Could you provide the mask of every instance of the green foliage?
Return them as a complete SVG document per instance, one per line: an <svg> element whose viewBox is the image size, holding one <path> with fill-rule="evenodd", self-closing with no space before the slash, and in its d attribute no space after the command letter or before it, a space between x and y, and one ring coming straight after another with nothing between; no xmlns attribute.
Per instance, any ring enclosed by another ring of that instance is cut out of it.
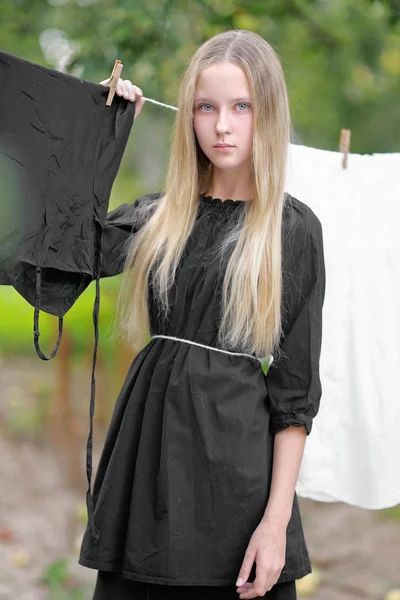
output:
<svg viewBox="0 0 400 600"><path fill-rule="evenodd" d="M43 584L50 585L58 584L64 581L68 576L67 561L65 559L58 561L54 562L47 566L41 580Z"/></svg>
<svg viewBox="0 0 400 600"><path fill-rule="evenodd" d="M400 522L400 504L397 505L380 511L379 512L380 516L385 519L394 520Z"/></svg>
<svg viewBox="0 0 400 600"><path fill-rule="evenodd" d="M83 586L71 576L68 569L66 560L64 559L49 564L46 568L40 580L40 582L48 588L49 596L52 600L83 600L85 596Z"/></svg>
<svg viewBox="0 0 400 600"><path fill-rule="evenodd" d="M0 320L0 347L3 354L8 356L21 354L36 355L33 339L33 328L34 308L10 286L0 286L0 314L8 316ZM95 282L92 282L64 317L63 331L67 331L72 337L74 354L80 355L85 353L94 341L93 309L95 294ZM100 281L100 282L99 347L105 353L112 353L116 342L111 337L113 332L112 328L115 315L115 306L120 276ZM39 329L40 333L39 344L42 351L45 355L49 355L56 342L58 333L58 317L39 311Z"/></svg>
<svg viewBox="0 0 400 600"><path fill-rule="evenodd" d="M137 3L126 0L101 0L89 2L66 0L1 0L0 7L3 18L0 24L2 49L39 63L54 66L54 60L41 49L41 34L50 28L59 29L68 41L78 44L78 49L66 67L72 73L94 81L105 79L111 71L116 58L122 59L124 64L123 76L142 88L146 96L154 97L169 104L174 104L181 74L197 46L216 33L234 28L250 29L261 35L275 47L281 58L288 82L292 116L299 143L334 150L338 148L340 129L346 127L352 130L351 148L353 152L364 153L400 151L398 132L400 123L398 100L400 89L400 10L398 0L273 0L269 1L205 0L189 3L179 0L149 0ZM142 114L150 116L156 114L168 124L172 124L173 114L165 109L147 105ZM154 143L138 144L140 136L134 134L136 151L131 155L138 159L139 153L154 157ZM143 162L136 160L125 168L140 180ZM144 184L157 187L158 183L150 177ZM146 127L142 138L153 140ZM158 127L150 117L145 126ZM165 161L164 149L158 156L162 165Z"/></svg>

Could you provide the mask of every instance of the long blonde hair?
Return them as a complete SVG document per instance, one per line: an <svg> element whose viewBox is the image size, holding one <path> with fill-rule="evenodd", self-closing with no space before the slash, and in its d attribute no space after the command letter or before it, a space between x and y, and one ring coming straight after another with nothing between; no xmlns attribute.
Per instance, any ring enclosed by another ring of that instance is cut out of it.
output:
<svg viewBox="0 0 400 600"><path fill-rule="evenodd" d="M281 241L282 216L285 198L284 189L287 155L292 130L285 78L278 56L272 47L258 34L245 30L230 30L214 36L198 48L183 73L178 93L176 115L172 137L168 167L161 195L150 217L130 241L117 303L118 328L133 350L138 351L147 343L149 334L148 291L149 274L152 270L152 285L161 308L168 315L168 291L174 280L177 267L196 218L200 193L208 189L212 179L212 164L198 144L193 126L193 112L196 83L201 71L216 63L229 62L241 66L248 78L251 92L254 120L252 171L254 186L254 197L245 203L243 220L234 223L229 230L221 247L221 252L231 250L223 282L219 347L254 354L259 357L279 353L279 342L282 331L281 320L281 292L282 286Z"/></svg>

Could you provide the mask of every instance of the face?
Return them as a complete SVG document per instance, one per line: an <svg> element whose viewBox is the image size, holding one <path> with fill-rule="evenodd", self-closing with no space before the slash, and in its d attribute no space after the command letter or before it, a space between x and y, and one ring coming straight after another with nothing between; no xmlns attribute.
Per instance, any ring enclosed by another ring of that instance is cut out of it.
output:
<svg viewBox="0 0 400 600"><path fill-rule="evenodd" d="M253 132L253 111L248 80L243 70L237 65L227 62L210 66L201 73L197 81L193 114L193 124L199 145L204 153L217 168L226 169L231 169L251 164ZM214 145L223 143L228 144L234 147L219 151Z"/></svg>

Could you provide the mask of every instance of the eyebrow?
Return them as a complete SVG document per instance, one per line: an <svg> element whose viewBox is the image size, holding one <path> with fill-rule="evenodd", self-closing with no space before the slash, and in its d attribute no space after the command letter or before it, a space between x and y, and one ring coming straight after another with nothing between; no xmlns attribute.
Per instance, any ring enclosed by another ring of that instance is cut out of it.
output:
<svg viewBox="0 0 400 600"><path fill-rule="evenodd" d="M246 97L239 97L237 98L233 98L229 99L229 102L236 102L243 101L250 102L250 99ZM207 98L197 98L196 97L195 102L203 101L204 102L208 101L207 102L211 101Z"/></svg>

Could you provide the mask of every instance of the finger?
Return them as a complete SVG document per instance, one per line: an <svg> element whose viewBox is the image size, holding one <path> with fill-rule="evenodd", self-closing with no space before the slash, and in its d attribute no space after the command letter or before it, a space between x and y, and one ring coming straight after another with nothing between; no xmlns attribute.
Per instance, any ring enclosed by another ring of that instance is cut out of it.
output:
<svg viewBox="0 0 400 600"><path fill-rule="evenodd" d="M142 89L137 86L130 84L130 100L133 100L140 99L143 97L143 93Z"/></svg>
<svg viewBox="0 0 400 600"><path fill-rule="evenodd" d="M123 94L122 94L125 99L130 99L131 91L131 87L132 85L130 81L128 80L124 80L122 84Z"/></svg>
<svg viewBox="0 0 400 600"><path fill-rule="evenodd" d="M239 597L241 599L250 600L259 596L254 589L253 583L250 583L250 587L249 587L244 590L240 592Z"/></svg>
<svg viewBox="0 0 400 600"><path fill-rule="evenodd" d="M269 580L268 572L264 569L260 568L260 566L256 564L256 577L252 584L252 589L248 590L244 590L239 597L248 600L249 600L258 596L265 596L265 591L271 589L272 585Z"/></svg>
<svg viewBox="0 0 400 600"><path fill-rule="evenodd" d="M271 577L272 575L271 570L267 570L258 564L256 562L256 575L255 579L253 583L254 590L261 596L265 594L265 590L272 588Z"/></svg>
<svg viewBox="0 0 400 600"><path fill-rule="evenodd" d="M126 80L126 84L128 92L128 97L130 101L134 101L136 98L136 86L134 86L130 80Z"/></svg>
<svg viewBox="0 0 400 600"><path fill-rule="evenodd" d="M251 589L253 585L253 583L249 582L247 582L242 585L243 586L238 587L236 591L239 593L243 593L247 591L249 591L250 587Z"/></svg>
<svg viewBox="0 0 400 600"><path fill-rule="evenodd" d="M248 548L245 553L244 559L241 566L236 584L237 586L241 586L247 581L251 571L255 558L256 553Z"/></svg>
<svg viewBox="0 0 400 600"><path fill-rule="evenodd" d="M116 91L117 95L122 96L123 94L123 81L120 77L117 82Z"/></svg>
<svg viewBox="0 0 400 600"><path fill-rule="evenodd" d="M116 85L116 92L119 96L123 96L124 90L124 81L120 78L119 78Z"/></svg>
<svg viewBox="0 0 400 600"><path fill-rule="evenodd" d="M129 97L128 96L128 92L126 84L124 80L121 80L120 86L121 92L121 96L125 98Z"/></svg>

